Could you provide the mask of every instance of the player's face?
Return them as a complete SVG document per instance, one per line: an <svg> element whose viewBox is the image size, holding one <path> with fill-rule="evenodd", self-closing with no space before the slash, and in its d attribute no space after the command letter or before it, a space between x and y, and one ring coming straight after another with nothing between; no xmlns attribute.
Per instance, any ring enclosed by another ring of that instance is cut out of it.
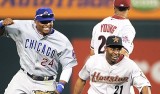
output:
<svg viewBox="0 0 160 94"><path fill-rule="evenodd" d="M123 48L118 46L114 46L112 47L106 47L106 58L108 62L112 65L116 63L117 63L118 60L120 55L121 55L121 48Z"/></svg>
<svg viewBox="0 0 160 94"><path fill-rule="evenodd" d="M37 30L43 35L47 35L51 30L51 29L53 26L53 21L41 21L41 22L36 20L36 22L35 20Z"/></svg>

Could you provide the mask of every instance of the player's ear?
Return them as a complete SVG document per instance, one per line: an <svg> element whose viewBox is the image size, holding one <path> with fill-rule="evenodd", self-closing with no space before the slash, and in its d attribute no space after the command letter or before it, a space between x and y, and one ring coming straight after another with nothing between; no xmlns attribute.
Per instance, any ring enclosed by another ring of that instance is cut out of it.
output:
<svg viewBox="0 0 160 94"><path fill-rule="evenodd" d="M34 23L36 21L34 18Z"/></svg>
<svg viewBox="0 0 160 94"><path fill-rule="evenodd" d="M38 21L34 19L35 25L37 22Z"/></svg>

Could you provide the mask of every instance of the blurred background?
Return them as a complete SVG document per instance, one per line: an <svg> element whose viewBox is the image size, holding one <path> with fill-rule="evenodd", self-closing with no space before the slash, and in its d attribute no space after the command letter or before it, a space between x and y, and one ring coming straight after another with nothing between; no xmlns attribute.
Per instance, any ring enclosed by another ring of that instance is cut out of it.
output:
<svg viewBox="0 0 160 94"><path fill-rule="evenodd" d="M66 35L72 43L75 50L78 61L78 65L74 69L71 79L64 89L63 94L72 94L74 85L76 80L78 76L78 73L84 64L86 59L89 55L90 47L90 41L93 27L104 18L109 16L113 16L113 0L0 0L0 19L2 20L5 18L10 17L14 19L34 19L35 12L37 8L44 6L51 7L54 12L56 20L54 23L54 28ZM136 30L136 36L134 42L135 47L130 57L132 59L136 62L143 71L151 83L152 85L152 94L160 94L160 36L160 0L132 0L132 7L129 13L129 18ZM1 37L0 42L1 43L0 50L0 94L4 94L4 91L10 81L14 75L20 68L19 63L19 59L14 41L8 38ZM89 85L88 82L85 88L83 94L86 94ZM135 88L136 94L138 94L137 90Z"/></svg>

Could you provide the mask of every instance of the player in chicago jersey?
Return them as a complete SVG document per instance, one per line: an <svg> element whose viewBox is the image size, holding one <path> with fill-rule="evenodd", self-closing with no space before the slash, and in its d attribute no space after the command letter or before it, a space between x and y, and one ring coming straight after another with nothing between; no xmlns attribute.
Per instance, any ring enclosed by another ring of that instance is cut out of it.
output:
<svg viewBox="0 0 160 94"><path fill-rule="evenodd" d="M78 64L75 55L72 45L66 36L61 33L53 28L53 21L55 21L54 14L50 8L44 8L46 7L42 8L39 8L36 12L35 19L33 20L12 20L11 18L7 18L0 22L0 35L6 36L11 38L15 41L17 48L18 54L20 58L20 64L21 68L16 74L11 81L6 89L4 94L53 94L58 94L62 93L66 83L68 82L72 73L72 67L73 67ZM62 66L62 71L60 75L60 78L58 82L56 82L56 78L58 73L59 64L63 65Z"/></svg>
<svg viewBox="0 0 160 94"><path fill-rule="evenodd" d="M130 92L130 88L131 86L135 86L139 91L140 94L151 94L151 90L150 87L151 87L150 83L139 67L137 66L135 62L126 56L121 54L121 51L123 47L121 37L115 36L109 36L106 41L105 52L105 54L97 54L90 56L83 67L80 71L79 73L79 77L76 82L74 90L74 94L81 94L86 82L86 80L90 80L90 87L88 91L88 94L131 94Z"/></svg>

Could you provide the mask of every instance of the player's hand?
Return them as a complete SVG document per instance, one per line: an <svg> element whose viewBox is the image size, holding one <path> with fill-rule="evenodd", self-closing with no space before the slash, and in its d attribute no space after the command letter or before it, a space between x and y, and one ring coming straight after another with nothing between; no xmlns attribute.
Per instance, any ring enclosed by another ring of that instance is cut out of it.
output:
<svg viewBox="0 0 160 94"><path fill-rule="evenodd" d="M52 93L55 94L61 94L56 90Z"/></svg>
<svg viewBox="0 0 160 94"><path fill-rule="evenodd" d="M3 20L2 25L5 26L6 26L10 25L14 23L12 19L11 18L7 18Z"/></svg>

